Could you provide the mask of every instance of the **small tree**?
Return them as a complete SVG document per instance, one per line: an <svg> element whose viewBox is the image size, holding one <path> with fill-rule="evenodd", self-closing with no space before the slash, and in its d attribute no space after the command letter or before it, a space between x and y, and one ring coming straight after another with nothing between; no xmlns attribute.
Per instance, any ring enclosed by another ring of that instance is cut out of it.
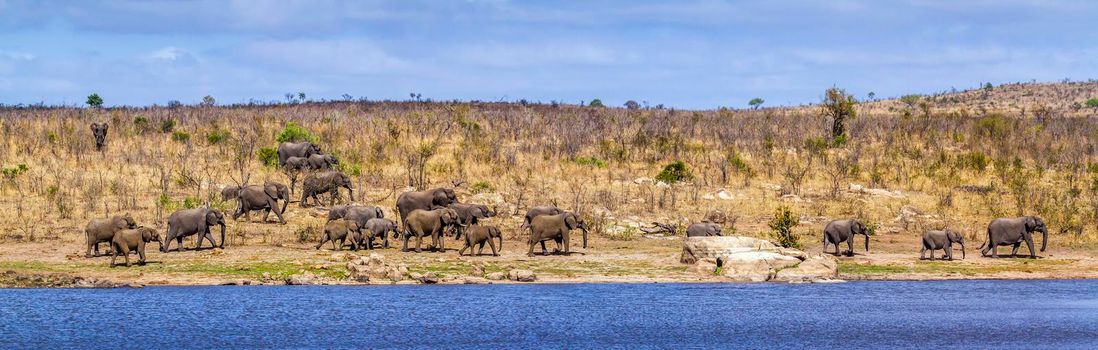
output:
<svg viewBox="0 0 1098 350"><path fill-rule="evenodd" d="M207 95L203 97L201 104L202 106L206 106L208 107L216 105L216 101L213 96Z"/></svg>
<svg viewBox="0 0 1098 350"><path fill-rule="evenodd" d="M798 237L792 232L792 228L799 223L796 217L788 207L783 206L777 209L772 219L769 223L769 227L773 230L781 246L787 248L801 248L801 244Z"/></svg>
<svg viewBox="0 0 1098 350"><path fill-rule="evenodd" d="M821 113L832 120L832 138L835 139L845 138L845 121L856 116L855 108L856 100L853 95L848 95L845 90L836 87L832 87L825 92L825 96L821 106Z"/></svg>
<svg viewBox="0 0 1098 350"><path fill-rule="evenodd" d="M1085 104L1087 107L1094 108L1098 108L1098 98L1091 98L1087 100Z"/></svg>
<svg viewBox="0 0 1098 350"><path fill-rule="evenodd" d="M86 103L89 107L96 108L100 108L103 104L104 102L102 98L96 93L91 93L87 98Z"/></svg>
<svg viewBox="0 0 1098 350"><path fill-rule="evenodd" d="M876 95L874 91L873 93L872 91L868 93L867 96L869 100L874 100Z"/></svg>
<svg viewBox="0 0 1098 350"><path fill-rule="evenodd" d="M601 108L605 107L605 106L601 100L596 98L591 101L588 106L591 107Z"/></svg>
<svg viewBox="0 0 1098 350"><path fill-rule="evenodd" d="M754 110L758 110L761 106L765 101L764 99L756 97L756 98L751 99L748 104Z"/></svg>
<svg viewBox="0 0 1098 350"><path fill-rule="evenodd" d="M624 105L627 109L634 110L639 109L641 105L637 102L633 100L628 100Z"/></svg>
<svg viewBox="0 0 1098 350"><path fill-rule="evenodd" d="M680 161L674 161L674 162L667 164L664 168L655 178L658 181L668 184L673 184L682 181L692 179L693 176L690 170L684 162Z"/></svg>

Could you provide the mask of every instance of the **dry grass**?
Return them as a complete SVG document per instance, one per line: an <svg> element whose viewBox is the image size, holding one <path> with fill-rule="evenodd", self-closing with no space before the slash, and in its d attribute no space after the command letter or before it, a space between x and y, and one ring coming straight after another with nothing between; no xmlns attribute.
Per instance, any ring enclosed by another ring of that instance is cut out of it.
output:
<svg viewBox="0 0 1098 350"><path fill-rule="evenodd" d="M0 163L6 170L0 188L0 238L9 243L57 241L69 252L83 251L82 227L90 219L128 211L142 224L160 227L170 211L207 202L229 210L234 204L219 201L219 186L241 182L288 181L280 170L262 165L255 155L261 147L276 147L275 136L291 121L315 135L323 148L341 158L341 166L355 181L357 199L376 202L391 216L396 194L410 185L423 188L450 184L455 178L466 181L458 194L464 201L490 201L496 193L502 198L501 213L512 214L538 204L554 204L584 213L602 238L611 226L655 221L688 224L714 209L737 217L736 233L768 238L767 223L777 208L790 205L802 223L793 229L812 248L825 221L854 216L879 225L877 233L913 241L924 229L950 227L966 233L973 247L983 240L980 233L993 216L1041 215L1051 226L1050 248L1093 249L1098 239L1098 160L1093 146L1098 129L1093 108L1075 108L1075 101L1098 95L1098 84L1092 83L1014 85L939 96L920 106L892 100L859 105L859 115L848 123L849 141L835 148L826 137L831 125L812 107L741 110L691 111L486 103L340 102L253 106L85 109L63 108L8 108L0 110ZM314 240L322 221L320 211L298 209L294 203L287 216L288 225L230 222L231 245L270 246ZM694 178L668 187L650 181L668 162L685 161ZM110 124L107 152L96 153L88 124L99 121ZM517 220L506 215L496 222L511 239L519 237ZM851 184L888 191L850 192ZM166 123L175 123L172 131L161 130ZM216 135L229 135L215 144Z"/></svg>

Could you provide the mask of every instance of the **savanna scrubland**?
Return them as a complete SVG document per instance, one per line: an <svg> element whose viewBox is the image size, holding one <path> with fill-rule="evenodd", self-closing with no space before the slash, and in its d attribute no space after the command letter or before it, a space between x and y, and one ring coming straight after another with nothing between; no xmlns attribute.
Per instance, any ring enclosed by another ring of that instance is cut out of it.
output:
<svg viewBox="0 0 1098 350"><path fill-rule="evenodd" d="M840 278L889 279L1098 277L1098 153L1098 109L1086 102L1098 96L1097 82L1007 84L966 91L856 102L838 132L826 97L823 105L698 111L640 107L614 108L556 104L406 101L340 101L220 106L210 105L135 108L9 107L0 108L0 181L0 269L26 273L54 272L150 284L213 284L231 280L276 280L308 272L334 282L346 281L345 253L313 250L327 217L323 207L299 208L301 181L285 216L288 224L229 221L226 249L165 253L149 249L149 265L108 269L108 257L84 258L84 225L91 219L129 212L139 224L162 230L171 211L208 204L231 214L237 203L220 199L221 186L268 181L291 183L272 157L279 140L311 140L341 160L337 168L353 178L355 202L381 206L392 219L395 197L404 190L456 185L460 201L493 205L500 214L484 223L502 228L505 240L502 256L458 257L459 242L449 239L447 253L404 253L392 248L377 251L388 261L406 264L410 272L434 272L444 279L464 276L474 269L504 272L516 268L533 270L541 281L706 281L679 263L682 229L714 211L723 215L725 233L769 239L819 253L823 225L836 218L857 218L873 228L870 253L840 258ZM589 248L571 256L526 257L526 233L518 230L527 207L549 203L584 215L593 237ZM1039 215L1049 225L1049 248L1038 260L981 258L978 248L993 217ZM970 257L962 261L919 261L919 239L925 230L950 228L965 234ZM787 210L796 219L792 237L779 237L770 225ZM89 124L108 123L107 148L96 152ZM645 233L654 222L679 228L678 235Z"/></svg>

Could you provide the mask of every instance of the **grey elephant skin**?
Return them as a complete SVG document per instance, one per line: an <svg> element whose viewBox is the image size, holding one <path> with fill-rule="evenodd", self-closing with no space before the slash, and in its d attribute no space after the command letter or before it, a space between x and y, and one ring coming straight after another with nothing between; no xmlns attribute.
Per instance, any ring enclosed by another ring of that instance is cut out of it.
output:
<svg viewBox="0 0 1098 350"><path fill-rule="evenodd" d="M97 151L102 151L106 144L106 140L107 134L109 127L107 123L92 123L90 126L92 132L95 140L95 146Z"/></svg>
<svg viewBox="0 0 1098 350"><path fill-rule="evenodd" d="M993 257L998 257L997 250L997 246L1013 245L1011 256L1015 256L1022 242L1026 243L1030 253L1030 258L1036 258L1036 252L1034 251L1033 232L1042 232L1043 239L1040 251L1045 252L1048 240L1048 233L1047 226L1041 218L1034 216L1025 216L1014 218L997 218L990 223L987 230L987 240L980 246L981 250L981 255L986 257L989 250L991 251Z"/></svg>
<svg viewBox="0 0 1098 350"><path fill-rule="evenodd" d="M112 240L112 245L114 249L114 253L111 258L110 267L114 267L117 256L124 256L126 267L130 267L131 263L129 258L130 252L135 251L139 254L138 264L143 266L146 262L146 244L154 241L162 244L160 234L153 229L148 227L137 227L139 228L119 231Z"/></svg>
<svg viewBox="0 0 1098 350"><path fill-rule="evenodd" d="M520 227L520 230L528 229L533 218L544 215L556 215L564 213L565 211L554 206L534 206L529 209L525 215L523 223ZM562 242L558 239L554 240L557 244L556 250L560 251ZM540 242L543 252L548 252L544 241Z"/></svg>
<svg viewBox="0 0 1098 350"><path fill-rule="evenodd" d="M136 223L128 213L124 215L101 219L92 219L86 226L85 230L87 249L85 257L91 257L100 255L99 250L99 243L110 243L116 232L126 229L132 229L137 227Z"/></svg>
<svg viewBox="0 0 1098 350"><path fill-rule="evenodd" d="M931 230L924 234L922 240L922 248L920 251L920 259L924 259L924 255L928 250L930 253L930 259L934 260L934 250L944 250L943 259L953 260L953 244L956 243L960 245L962 252L962 259L966 258L964 238L960 233L950 230Z"/></svg>
<svg viewBox="0 0 1098 350"><path fill-rule="evenodd" d="M323 154L313 154L306 159L306 165L308 170L323 170L330 169L339 164L338 159L331 155Z"/></svg>
<svg viewBox="0 0 1098 350"><path fill-rule="evenodd" d="M529 226L530 232L528 256L533 256L533 250L536 244L542 242L549 240L561 240L564 254L570 253L570 231L574 229L579 229L582 231L583 243L583 248L587 249L588 232L584 221L577 214L569 212L555 215L542 215L533 218ZM543 254L548 256L548 253L543 246Z"/></svg>
<svg viewBox="0 0 1098 350"><path fill-rule="evenodd" d="M689 226L686 231L686 236L689 237L722 236L722 229L721 225L715 223L705 222L700 223L696 223Z"/></svg>
<svg viewBox="0 0 1098 350"><path fill-rule="evenodd" d="M320 147L309 142L284 142L279 144L277 151L278 158L280 167L286 166L286 162L289 157L298 157L307 158L315 154L323 154Z"/></svg>
<svg viewBox="0 0 1098 350"><path fill-rule="evenodd" d="M494 226L481 226L469 226L464 229L464 245L459 252L459 256L463 255L467 248L470 250L470 255L473 255L474 246L477 246L475 255L482 255L484 247L486 243L490 246L492 255L499 256L499 252L502 250L503 240L501 230ZM493 239L498 239L498 248Z"/></svg>
<svg viewBox="0 0 1098 350"><path fill-rule="evenodd" d="M365 225L361 231L361 235L355 238L359 245L365 245L366 249L373 249L374 239L381 239L384 248L389 248L389 243L388 234L391 233L394 238L399 236L400 233L395 222L391 220L383 218L374 218L367 221Z"/></svg>
<svg viewBox="0 0 1098 350"><path fill-rule="evenodd" d="M825 253L829 244L835 244L835 256L841 255L840 251L839 244L843 242L847 242L849 254L853 255L854 235L863 235L865 238L865 251L869 252L869 235L868 228L862 223L856 220L850 219L844 220L837 220L829 222L825 227L823 241L824 245L823 250Z"/></svg>
<svg viewBox="0 0 1098 350"><path fill-rule="evenodd" d="M265 210L262 222L267 222L269 215L273 211L277 217L280 223L285 224L283 213L288 205L290 193L287 187L279 183L272 182L268 182L263 185L250 185L239 189L237 195L238 206L236 211L233 215L233 220L237 220L242 214L250 222L250 212L256 210ZM279 207L279 200L283 201L282 208Z"/></svg>
<svg viewBox="0 0 1098 350"><path fill-rule="evenodd" d="M339 188L346 188L349 193L350 200L354 201L353 188L350 178L346 175L338 171L332 170L310 174L303 180L302 198L299 204L302 208L307 207L307 198L313 198L317 205L320 205L318 194L331 193L330 205L334 206L336 197L338 196Z"/></svg>
<svg viewBox="0 0 1098 350"><path fill-rule="evenodd" d="M421 247L423 236L430 236L432 240L431 249L438 252L445 252L444 240L442 237L443 232L448 228L454 226L460 226L456 213L453 209L445 208L439 208L441 209L429 210L416 209L409 213L404 223L404 235L402 251L407 252L409 239L413 236L416 237L416 244L415 249L417 253L422 252Z"/></svg>
<svg viewBox="0 0 1098 350"><path fill-rule="evenodd" d="M173 239L177 242L177 251L183 251L183 238L192 235L197 235L196 250L201 247L203 239L209 240L211 247L224 248L226 226L223 213L216 209L205 207L180 210L173 213L168 217L168 229L161 247L161 252L168 252ZM210 231L210 226L221 226L221 245L215 242Z"/></svg>
<svg viewBox="0 0 1098 350"><path fill-rule="evenodd" d="M413 191L405 192L398 196L396 203L396 208L400 218L401 226L405 226L405 220L410 213L415 210L432 210L438 208L444 208L454 203L458 203L456 193L451 188L435 188L424 191Z"/></svg>
<svg viewBox="0 0 1098 350"><path fill-rule="evenodd" d="M479 204L453 203L448 207L456 211L460 223L466 226L479 224L481 220L493 217L497 215L496 210L485 205ZM455 239L460 239L465 229L459 226L459 229L455 230L454 235Z"/></svg>
<svg viewBox="0 0 1098 350"><path fill-rule="evenodd" d="M341 219L329 221L325 224L324 233L320 241L315 247L318 251L324 243L331 241L333 246L332 250L336 251L340 251L342 247L345 243L348 237L357 237L361 227L355 222L351 220ZM352 250L358 251L358 242L352 238L351 243Z"/></svg>

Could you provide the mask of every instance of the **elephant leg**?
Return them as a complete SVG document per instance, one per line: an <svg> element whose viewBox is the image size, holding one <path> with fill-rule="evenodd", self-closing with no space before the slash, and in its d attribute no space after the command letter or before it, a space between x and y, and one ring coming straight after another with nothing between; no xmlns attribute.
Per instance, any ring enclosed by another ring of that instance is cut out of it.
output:
<svg viewBox="0 0 1098 350"><path fill-rule="evenodd" d="M565 232L562 237L563 253L566 255L570 254L570 234L567 232Z"/></svg>
<svg viewBox="0 0 1098 350"><path fill-rule="evenodd" d="M925 255L926 249L927 251L925 244L920 250L920 260L925 260Z"/></svg>
<svg viewBox="0 0 1098 350"><path fill-rule="evenodd" d="M217 248L218 246L215 241L212 234L213 233L207 232L204 234L204 238L210 242L211 248Z"/></svg>
<svg viewBox="0 0 1098 350"><path fill-rule="evenodd" d="M139 265L145 265L146 261L145 248L146 244L143 240L139 242L138 250L137 252L140 258L138 262Z"/></svg>
<svg viewBox="0 0 1098 350"><path fill-rule="evenodd" d="M529 257L533 257L534 256L533 252L534 248L537 244L537 242L532 241L530 242L529 243L529 247L527 256ZM544 251L544 246L543 249Z"/></svg>
<svg viewBox="0 0 1098 350"><path fill-rule="evenodd" d="M127 247L119 247L115 250L117 251L123 255L125 260L125 266L127 267L132 267L129 256L131 256L130 255Z"/></svg>
<svg viewBox="0 0 1098 350"><path fill-rule="evenodd" d="M343 241L341 239L338 244L337 241L337 239L332 239L331 242L333 246L333 250L335 251L339 251L342 245Z"/></svg>
<svg viewBox="0 0 1098 350"><path fill-rule="evenodd" d="M847 240L848 249L851 257L852 255L853 257L854 253L853 246L854 240L853 236L851 236L849 240Z"/></svg>
<svg viewBox="0 0 1098 350"><path fill-rule="evenodd" d="M547 255L549 254L544 240L542 241L540 241L541 246L543 255Z"/></svg>
<svg viewBox="0 0 1098 350"><path fill-rule="evenodd" d="M416 245L415 249L417 253L421 253L422 252L421 247L422 239L422 235L417 234L416 237Z"/></svg>
<svg viewBox="0 0 1098 350"><path fill-rule="evenodd" d="M282 211L278 206L277 200L273 199L268 199L268 203L270 207L267 212L268 216L272 210L276 215L279 220L279 222L284 224L285 222ZM268 221L267 220L267 215L264 216L264 222Z"/></svg>
<svg viewBox="0 0 1098 350"><path fill-rule="evenodd" d="M494 256L499 256L499 251L491 237L488 237L487 242L489 245L491 249L493 257ZM481 249L483 249L483 242L481 245Z"/></svg>
<svg viewBox="0 0 1098 350"><path fill-rule="evenodd" d="M327 242L329 238L327 234L323 234L321 239L319 243L315 246L315 250L319 250L322 245Z"/></svg>
<svg viewBox="0 0 1098 350"><path fill-rule="evenodd" d="M184 251L183 242L183 238L182 236L178 236L177 238L176 236L177 246L177 252L182 252Z"/></svg>
<svg viewBox="0 0 1098 350"><path fill-rule="evenodd" d="M1017 256L1017 254L1016 254L1019 249L1021 245L1020 241L1019 243L1014 243L1013 246L1011 256L1012 258L1016 258Z"/></svg>
<svg viewBox="0 0 1098 350"><path fill-rule="evenodd" d="M117 254L112 254L110 263L109 267L115 267Z"/></svg>
<svg viewBox="0 0 1098 350"><path fill-rule="evenodd" d="M439 231L436 236L438 238L436 238L438 242L438 252L443 253L441 252L445 252L445 240L443 236L442 235L442 230L439 230Z"/></svg>
<svg viewBox="0 0 1098 350"><path fill-rule="evenodd" d="M934 254L935 250L933 249L931 249L930 252L930 260L934 260L935 259Z"/></svg>
<svg viewBox="0 0 1098 350"><path fill-rule="evenodd" d="M468 241L466 241L462 248L459 251L459 256L463 256L466 249L471 249L471 248ZM469 252L472 256L472 251Z"/></svg>
<svg viewBox="0 0 1098 350"><path fill-rule="evenodd" d="M403 246L401 251L403 252L407 252L408 250L408 246L409 236L407 235L406 234L403 238Z"/></svg>
<svg viewBox="0 0 1098 350"><path fill-rule="evenodd" d="M1024 235L1025 241L1030 253L1030 257L1031 259L1035 259L1036 257L1036 253L1034 249L1034 242L1031 234L1028 233Z"/></svg>
<svg viewBox="0 0 1098 350"><path fill-rule="evenodd" d="M998 247L997 243L990 241L988 243L990 247L990 249L992 253L992 257L994 258L998 258L997 251L997 247Z"/></svg>

